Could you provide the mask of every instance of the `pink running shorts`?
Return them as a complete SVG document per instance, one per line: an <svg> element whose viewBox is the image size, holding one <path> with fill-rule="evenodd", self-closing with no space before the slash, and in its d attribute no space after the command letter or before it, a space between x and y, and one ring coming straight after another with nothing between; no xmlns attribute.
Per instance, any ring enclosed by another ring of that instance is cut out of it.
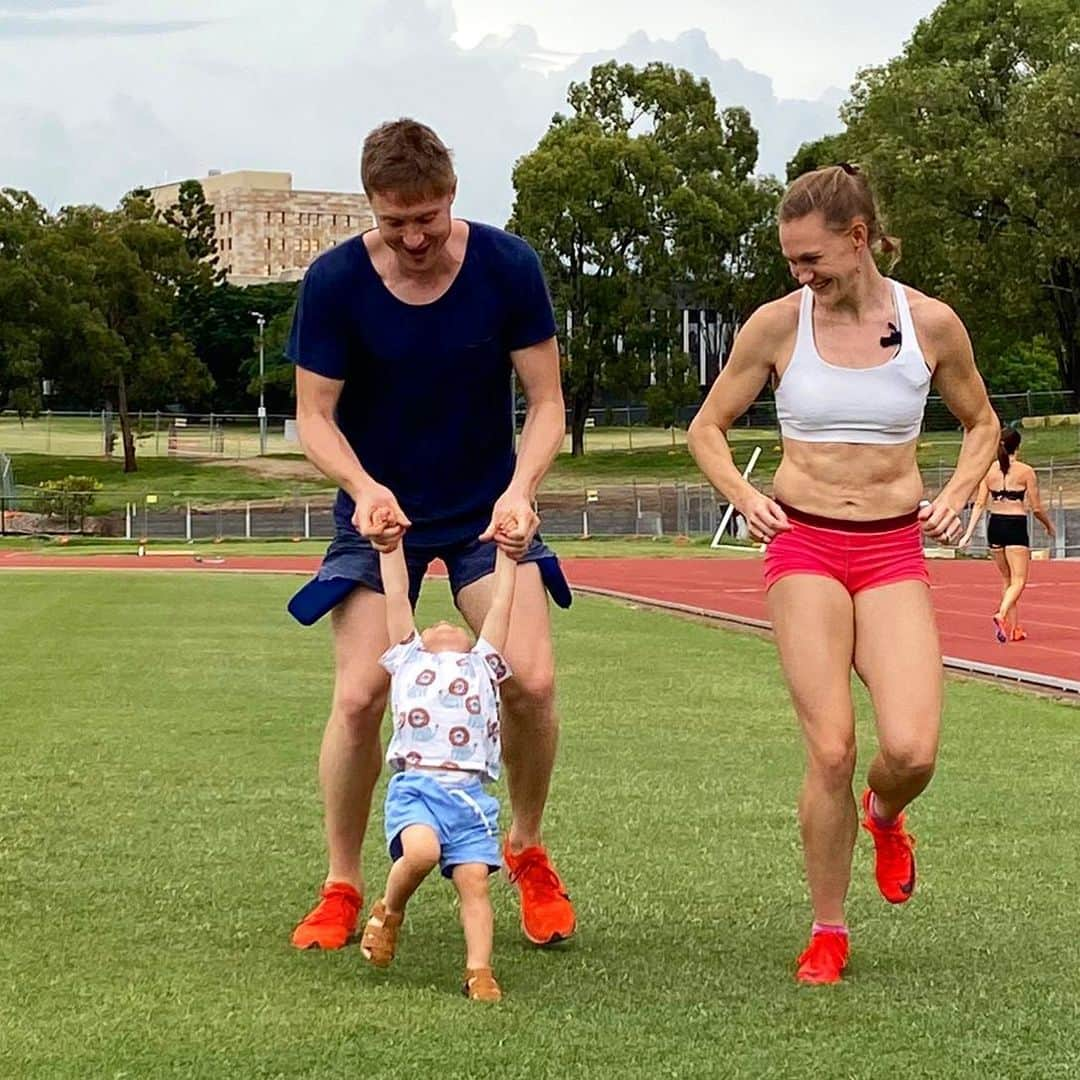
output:
<svg viewBox="0 0 1080 1080"><path fill-rule="evenodd" d="M929 576L923 552L921 527L915 511L900 517L871 521L850 521L813 516L780 503L793 528L778 534L767 546L764 561L766 591L784 577L797 574L825 576L835 579L853 596L864 590L906 580L917 580L929 585Z"/></svg>

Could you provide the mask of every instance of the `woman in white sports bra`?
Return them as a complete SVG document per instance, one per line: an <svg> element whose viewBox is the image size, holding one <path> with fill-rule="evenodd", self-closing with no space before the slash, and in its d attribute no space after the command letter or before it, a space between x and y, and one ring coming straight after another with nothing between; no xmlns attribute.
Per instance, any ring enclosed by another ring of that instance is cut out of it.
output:
<svg viewBox="0 0 1080 1080"><path fill-rule="evenodd" d="M690 449L705 475L747 520L752 535L766 542L765 574L770 614L783 668L806 744L806 769L799 810L813 918L809 947L798 957L796 978L810 984L837 982L847 963L849 946L844 907L860 817L852 790L856 751L850 676L855 669L873 699L879 745L862 798L862 823L874 839L877 888L892 904L909 900L915 885L914 841L905 828L904 808L927 786L935 768L942 701L942 664L922 550L923 534L948 544L961 536L960 512L994 456L999 426L975 366L967 332L950 307L881 275L873 252L897 250L897 242L883 235L870 185L856 167L843 164L806 173L789 186L779 209L779 243L800 289L755 311L742 329L725 366L690 428ZM731 456L725 432L773 380L784 451L770 499L743 479ZM931 382L965 430L955 474L932 502L925 502L915 449Z"/></svg>

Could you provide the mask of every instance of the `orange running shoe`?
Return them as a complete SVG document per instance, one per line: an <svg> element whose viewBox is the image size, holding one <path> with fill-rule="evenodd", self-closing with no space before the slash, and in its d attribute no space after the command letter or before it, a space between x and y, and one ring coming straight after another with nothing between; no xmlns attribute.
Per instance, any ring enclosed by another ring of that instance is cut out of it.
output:
<svg viewBox="0 0 1080 1080"><path fill-rule="evenodd" d="M345 882L329 882L320 891L321 900L295 929L292 936L292 944L298 949L339 949L346 945L356 928L359 912L362 907L362 895L351 885Z"/></svg>
<svg viewBox="0 0 1080 1080"><path fill-rule="evenodd" d="M840 981L849 959L849 940L846 934L826 932L816 932L811 935L810 943L807 948L797 959L796 981L809 985L820 985L833 984Z"/></svg>
<svg viewBox="0 0 1080 1080"><path fill-rule="evenodd" d="M1013 630L1011 636L1011 641L1016 642L1026 640L1028 636L1025 630L1017 626Z"/></svg>
<svg viewBox="0 0 1080 1080"><path fill-rule="evenodd" d="M891 825L881 825L871 813L872 790L867 787L862 796L863 819L862 825L872 836L875 847L875 876L880 893L889 903L900 904L910 899L914 892L916 883L915 838L904 829L905 816L902 812Z"/></svg>
<svg viewBox="0 0 1080 1080"><path fill-rule="evenodd" d="M534 944L544 946L568 939L577 927L575 912L562 880L550 862L545 848L541 846L528 847L513 855L507 840L503 853L506 868L510 882L518 887L521 904L521 923L524 934Z"/></svg>

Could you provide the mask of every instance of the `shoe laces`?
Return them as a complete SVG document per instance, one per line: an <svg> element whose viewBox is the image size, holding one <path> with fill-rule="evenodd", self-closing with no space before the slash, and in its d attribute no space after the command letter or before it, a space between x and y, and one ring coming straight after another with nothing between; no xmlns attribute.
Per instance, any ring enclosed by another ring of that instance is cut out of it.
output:
<svg viewBox="0 0 1080 1080"><path fill-rule="evenodd" d="M889 857L894 857L906 855L915 847L915 838L906 831L902 822L897 822L894 826L887 828L879 828L875 834L881 848L885 849L883 853Z"/></svg>
<svg viewBox="0 0 1080 1080"><path fill-rule="evenodd" d="M525 857L509 875L511 883L519 883L537 893L553 893L559 896L565 896L565 889L559 876L542 853Z"/></svg>
<svg viewBox="0 0 1080 1080"><path fill-rule="evenodd" d="M339 924L352 918L358 905L355 899L348 893L343 890L335 888L329 888L322 891L322 900L306 921L310 924Z"/></svg>
<svg viewBox="0 0 1080 1080"><path fill-rule="evenodd" d="M814 970L829 968L841 968L844 962L847 948L847 940L843 935L834 933L817 933L812 935L808 947L799 958L799 966L807 966Z"/></svg>

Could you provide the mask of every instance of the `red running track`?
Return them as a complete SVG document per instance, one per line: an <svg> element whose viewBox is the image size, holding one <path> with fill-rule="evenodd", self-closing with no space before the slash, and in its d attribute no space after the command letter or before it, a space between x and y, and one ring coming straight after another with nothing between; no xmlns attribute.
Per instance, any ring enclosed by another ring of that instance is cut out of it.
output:
<svg viewBox="0 0 1080 1080"><path fill-rule="evenodd" d="M1032 561L1029 582L1021 607L1022 624L1029 633L1028 641L1001 646L995 641L990 616L996 608L1000 592L999 577L990 562L970 560L931 560L932 595L945 655L1065 679L1080 680L1080 560ZM563 563L571 584L701 609L706 612L767 620L760 561L754 558L570 558ZM11 551L0 553L0 569L128 570L311 573L319 566L319 556L260 556L122 555L48 555Z"/></svg>
<svg viewBox="0 0 1080 1080"><path fill-rule="evenodd" d="M995 640L991 618L1000 598L1000 579L992 563L972 560L929 560L933 598L944 655L1065 679L1080 680L1080 560L1032 561L1028 585L1021 604L1021 625L1029 632L1027 641L1000 645ZM691 606L713 613L733 615L767 621L761 564L757 559L689 558L685 559L590 559L565 561L569 579L575 584Z"/></svg>

